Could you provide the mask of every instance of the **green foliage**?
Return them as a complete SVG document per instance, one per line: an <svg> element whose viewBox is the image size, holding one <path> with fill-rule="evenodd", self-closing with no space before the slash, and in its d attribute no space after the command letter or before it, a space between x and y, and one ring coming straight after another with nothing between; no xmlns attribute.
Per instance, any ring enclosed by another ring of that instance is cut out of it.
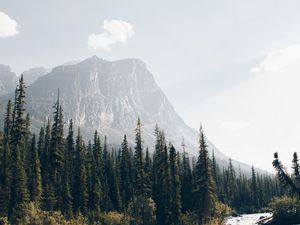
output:
<svg viewBox="0 0 300 225"><path fill-rule="evenodd" d="M276 224L283 224L287 225L294 224L299 224L300 222L300 203L299 199L298 199L285 196L281 197L278 197L273 199L273 200L270 204L270 206L273 212L273 223Z"/></svg>
<svg viewBox="0 0 300 225"><path fill-rule="evenodd" d="M199 223L207 222L205 221L212 216L214 212L217 199L215 182L213 178L211 170L211 166L206 143L202 127L200 127L199 151L198 159L196 164L195 173L196 188L195 193L196 199L196 210L199 218L198 219Z"/></svg>
<svg viewBox="0 0 300 225"><path fill-rule="evenodd" d="M84 142L79 129L78 128L78 133L76 143L75 153L74 168L74 183L73 187L74 207L75 212L77 212L86 213L88 201L87 182L87 176L85 164L85 147Z"/></svg>
<svg viewBox="0 0 300 225"><path fill-rule="evenodd" d="M297 184L297 180L300 179L299 177L300 177L298 174L297 176L297 170L299 169L299 165L295 167L294 168L294 173L296 181L294 181L292 177L289 175L284 167L278 157L278 153L275 153L274 155L273 166L275 169L277 173L277 175L282 185L287 188L293 193L299 196L300 198L300 185ZM295 159L295 154L294 156L294 166L297 165L297 159ZM297 157L297 154L296 155Z"/></svg>
<svg viewBox="0 0 300 225"><path fill-rule="evenodd" d="M214 215L214 217L221 219L223 219L223 220L228 216L230 216L233 212L233 210L227 205L220 202L218 202L217 201L215 210Z"/></svg>
<svg viewBox="0 0 300 225"><path fill-rule="evenodd" d="M79 215L75 217L70 220L68 220L63 216L61 212L57 211L52 211L50 212L41 210L36 204L31 202L25 205L24 214L22 215L21 224L28 225L39 225L43 224L48 225L83 225L87 224L86 219L80 215Z"/></svg>
<svg viewBox="0 0 300 225"><path fill-rule="evenodd" d="M167 144L164 131L155 126L155 150L153 155L143 146L141 121L138 119L135 135L134 153L125 135L119 149L108 149L106 136L102 145L99 133L95 130L94 141L85 142L78 127L78 135L74 135L73 121L70 119L68 134L64 136L64 123L63 111L58 94L53 113L53 121L48 120L40 130L38 137L30 132L30 117L25 110L25 91L26 87L21 76L15 95L15 102L8 101L3 130L0 134L0 213L2 224L8 224L7 220L13 224L99 224L162 225L201 224L208 223L212 224L221 223L223 217L227 215L230 210L225 204L229 205L236 210L256 210L260 207L266 205L271 198L283 194L277 180L269 176L257 174L254 169L251 178L247 177L239 171L238 177L230 160L228 168L223 168L223 172L219 169L214 155L210 160L203 129L200 130L199 151L199 156L197 160L190 160L183 143L183 154L179 153L171 143ZM294 153L293 166L294 173L290 176L285 176L297 187L299 169L298 156ZM282 165L277 161L277 165Z"/></svg>
<svg viewBox="0 0 300 225"><path fill-rule="evenodd" d="M124 214L113 211L105 213L102 216L103 224L106 225L128 225L130 224L128 216L124 215Z"/></svg>
<svg viewBox="0 0 300 225"><path fill-rule="evenodd" d="M156 223L156 209L155 202L150 198L148 198L141 196L137 197L134 197L128 208L128 213L131 219L131 224L134 225L155 225Z"/></svg>

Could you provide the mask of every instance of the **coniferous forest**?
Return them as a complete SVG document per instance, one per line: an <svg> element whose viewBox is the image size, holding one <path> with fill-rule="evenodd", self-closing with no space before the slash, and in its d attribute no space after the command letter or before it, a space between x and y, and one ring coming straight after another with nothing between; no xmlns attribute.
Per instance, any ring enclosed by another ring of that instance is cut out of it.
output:
<svg viewBox="0 0 300 225"><path fill-rule="evenodd" d="M134 224L139 225L222 224L226 216L233 213L243 213L256 212L268 206L272 198L286 193L279 180L290 181L283 175L278 179L274 176L267 174L258 174L252 166L252 176L247 176L240 169L233 167L230 159L228 168L220 168L213 154L209 154L203 129L199 133L199 153L197 157L190 157L185 148L177 149L165 138L164 131L157 126L154 132L156 141L155 146L143 146L143 124L138 118L135 133L135 141L134 145L129 144L125 135L118 148L110 148L107 144L108 137L101 137L96 130L91 141L84 140L79 127L75 127L72 121L65 121L63 115L63 109L60 103L59 94L53 108L53 118L46 121L37 134L30 132L30 117L26 110L26 86L21 76L15 92L15 98L7 102L4 124L0 134L0 209L1 224ZM280 174L280 165L276 164Z"/></svg>

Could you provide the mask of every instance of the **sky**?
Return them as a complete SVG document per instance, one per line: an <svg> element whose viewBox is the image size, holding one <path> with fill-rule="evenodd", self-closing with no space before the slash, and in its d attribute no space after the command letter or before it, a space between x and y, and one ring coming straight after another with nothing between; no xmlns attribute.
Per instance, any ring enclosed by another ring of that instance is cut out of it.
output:
<svg viewBox="0 0 300 225"><path fill-rule="evenodd" d="M8 1L0 0L0 63L8 65L18 74L31 67L42 66L48 68L70 61L81 60L95 55L108 60L115 60L125 58L138 58L143 60L153 74L157 82L187 124L197 129L202 122L207 137L225 154L235 159L272 171L273 152L278 151L281 158L289 167L294 150L300 152L300 73L300 0L261 0L241 1L237 0L217 1L174 1L112 0L108 1L96 0L60 0L44 1L30 0L22 1L12 0Z"/></svg>

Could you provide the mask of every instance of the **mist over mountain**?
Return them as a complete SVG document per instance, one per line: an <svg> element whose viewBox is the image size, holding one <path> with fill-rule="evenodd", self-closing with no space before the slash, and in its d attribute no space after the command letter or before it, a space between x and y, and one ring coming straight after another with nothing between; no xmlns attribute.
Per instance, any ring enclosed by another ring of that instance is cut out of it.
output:
<svg viewBox="0 0 300 225"><path fill-rule="evenodd" d="M49 72L51 72L45 68L41 67L33 67L35 68L31 68L27 70L22 73L25 81L27 85L29 85L33 83L35 81L40 77L44 75Z"/></svg>
<svg viewBox="0 0 300 225"><path fill-rule="evenodd" d="M154 145L154 131L156 124L165 131L167 139L175 145L178 150L182 150L182 139L184 138L186 151L190 153L190 156L196 156L198 152L198 132L194 129L186 125L155 81L153 76L147 68L146 64L142 61L138 59L126 59L115 61L107 61L94 56L78 63L63 65L53 68L51 72L44 74L45 69L29 70L25 75L29 81L29 85L27 89L27 109L31 117L31 127L35 132L46 121L48 117L52 118L52 107L57 97L59 89L60 101L64 110L65 121L73 120L75 125L79 127L86 138L91 139L95 130L98 130L102 136L106 135L108 138L108 143L112 145L120 145L124 134L126 134L130 143L134 143L134 131L138 116L141 120L143 125L143 131L144 147L148 146L150 151L153 151ZM218 150L212 143L208 141L209 148L210 152L214 151L219 164L223 166L228 164L228 157ZM240 166L245 172L250 172L250 166L233 160L233 164L237 167ZM3 106L8 98L12 98L12 94L1 97L1 101Z"/></svg>
<svg viewBox="0 0 300 225"><path fill-rule="evenodd" d="M16 74L12 72L10 67L9 66L0 64L0 96L3 95L13 92L16 86L18 80Z"/></svg>

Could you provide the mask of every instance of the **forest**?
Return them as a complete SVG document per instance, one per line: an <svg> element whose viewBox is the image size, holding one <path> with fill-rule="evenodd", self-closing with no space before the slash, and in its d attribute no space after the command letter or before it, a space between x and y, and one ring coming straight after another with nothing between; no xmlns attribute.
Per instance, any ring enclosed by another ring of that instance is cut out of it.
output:
<svg viewBox="0 0 300 225"><path fill-rule="evenodd" d="M280 211L274 213L274 218L281 219L280 206L285 206L298 207L295 214L299 217L300 182L298 156L294 154L293 167L294 175L289 175L276 154L273 164L279 176L268 174L259 174L252 166L252 176L246 175L239 169L233 166L230 159L228 168L220 168L213 154L209 154L203 127L199 132L199 152L197 157L190 157L183 144L181 149L176 149L166 138L164 132L157 126L154 131L156 146L143 146L143 124L138 117L135 131L135 143L131 146L125 134L119 148L110 148L107 144L108 136L101 137L100 132L95 131L93 139L88 141L84 140L79 127L75 127L72 120L65 122L59 94L53 108L53 118L46 121L37 135L30 131L30 116L26 111L26 87L22 75L15 92L15 98L7 102L3 128L0 133L0 224L86 224L181 225L223 224L228 215L257 212L269 210L271 206ZM148 149L155 149L152 154Z"/></svg>

